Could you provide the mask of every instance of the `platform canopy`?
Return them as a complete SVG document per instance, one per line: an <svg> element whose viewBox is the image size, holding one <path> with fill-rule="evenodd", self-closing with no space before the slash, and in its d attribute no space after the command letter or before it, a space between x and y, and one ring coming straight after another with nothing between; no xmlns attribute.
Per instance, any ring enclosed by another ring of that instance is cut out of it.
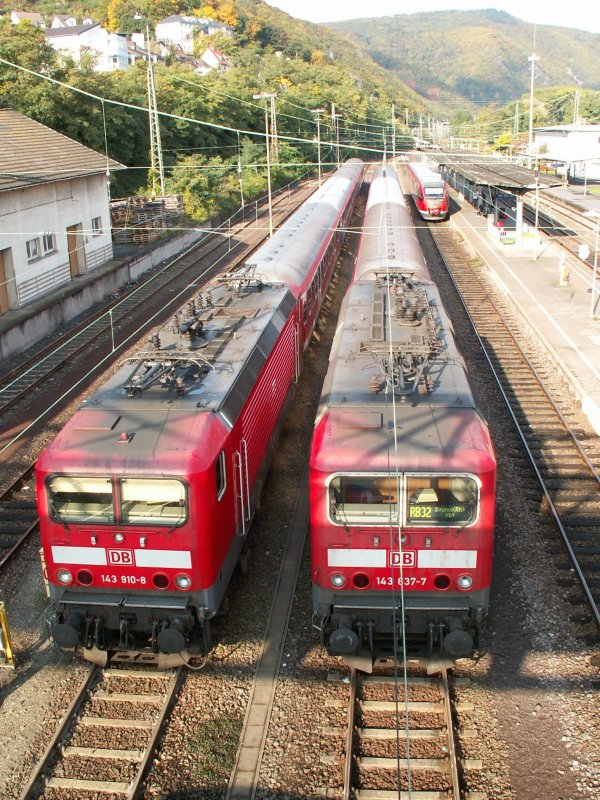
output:
<svg viewBox="0 0 600 800"><path fill-rule="evenodd" d="M511 164L496 158L464 152L459 153L442 153L436 154L436 161L441 168L460 174L469 182L476 185L495 187L513 193L522 193L537 188L547 188L563 185L563 180L554 176Z"/></svg>

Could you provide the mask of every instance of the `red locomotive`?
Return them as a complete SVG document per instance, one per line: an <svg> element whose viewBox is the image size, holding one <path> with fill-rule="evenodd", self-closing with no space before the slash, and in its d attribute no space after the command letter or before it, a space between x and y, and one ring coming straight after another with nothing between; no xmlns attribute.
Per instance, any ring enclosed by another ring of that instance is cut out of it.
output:
<svg viewBox="0 0 600 800"><path fill-rule="evenodd" d="M470 655L478 643L480 628L488 608L494 524L496 462L487 426L475 405L463 361L453 339L452 328L437 290L428 273L395 170L380 167L372 180L354 277L343 303L313 436L310 471L313 607L313 623L330 651L368 669L374 655L391 651L412 655L456 658Z"/></svg>
<svg viewBox="0 0 600 800"><path fill-rule="evenodd" d="M43 554L51 604L46 617L55 643L66 649L82 648L86 659L105 664L109 651L150 654L162 664L187 662L192 654L206 652L210 644L210 621L217 612L243 547L296 379L348 225L362 178L363 163L353 159L339 169L240 269L213 282L151 337L149 347L119 367L111 379L83 405L42 454L37 462L37 489Z"/></svg>
<svg viewBox="0 0 600 800"><path fill-rule="evenodd" d="M447 217L449 210L449 197L447 185L439 174L430 169L425 163L412 162L407 165L407 178L409 182L411 194L416 207L422 217L426 220L442 220Z"/></svg>

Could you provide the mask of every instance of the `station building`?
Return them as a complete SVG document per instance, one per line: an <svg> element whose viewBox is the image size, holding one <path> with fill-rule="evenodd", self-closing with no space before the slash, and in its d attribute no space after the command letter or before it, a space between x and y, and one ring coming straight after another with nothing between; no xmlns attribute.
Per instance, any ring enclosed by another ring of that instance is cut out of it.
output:
<svg viewBox="0 0 600 800"><path fill-rule="evenodd" d="M108 178L111 172L124 166L11 109L0 109L0 151L3 155L0 176L0 314L23 306L109 261L113 256L109 206Z"/></svg>

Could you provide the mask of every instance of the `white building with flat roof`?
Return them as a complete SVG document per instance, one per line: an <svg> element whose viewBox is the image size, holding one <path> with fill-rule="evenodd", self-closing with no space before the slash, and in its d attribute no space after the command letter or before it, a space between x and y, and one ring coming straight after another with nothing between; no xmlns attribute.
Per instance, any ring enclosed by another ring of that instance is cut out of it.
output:
<svg viewBox="0 0 600 800"><path fill-rule="evenodd" d="M82 56L87 53L94 58L94 69L99 72L106 72L118 69L127 69L129 63L128 58L126 35L111 33L98 23L51 28L45 30L46 41L57 51L72 58L76 64L80 63Z"/></svg>
<svg viewBox="0 0 600 800"><path fill-rule="evenodd" d="M577 179L600 180L600 125L567 124L535 129L534 151L546 160L567 163L570 176Z"/></svg>
<svg viewBox="0 0 600 800"><path fill-rule="evenodd" d="M156 23L156 39L170 45L180 46L185 54L192 54L194 49L194 39L196 35L201 34L208 36L218 33L222 33L227 36L231 36L233 32L233 27L208 19L178 15L172 15Z"/></svg>

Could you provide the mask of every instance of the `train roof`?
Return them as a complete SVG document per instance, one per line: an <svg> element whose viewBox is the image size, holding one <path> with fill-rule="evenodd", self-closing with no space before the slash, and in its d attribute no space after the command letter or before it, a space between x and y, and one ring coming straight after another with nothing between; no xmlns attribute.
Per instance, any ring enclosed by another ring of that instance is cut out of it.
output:
<svg viewBox="0 0 600 800"><path fill-rule="evenodd" d="M218 412L230 427L237 417L247 396L267 359L294 306L295 299L287 287L264 284L254 276L253 271L246 269L235 273L210 286L189 303L185 312L176 315L152 335L147 346L121 364L116 373L86 403L84 408L103 409L115 415L189 410Z"/></svg>
<svg viewBox="0 0 600 800"><path fill-rule="evenodd" d="M469 181L476 185L497 187L512 192L524 191L534 189L536 185L536 175L534 171L518 165L512 164L495 157L463 152L453 153L439 153L433 156L443 169L462 175ZM548 174L544 174L537 179L538 185L553 186L562 186L562 179Z"/></svg>
<svg viewBox="0 0 600 800"><path fill-rule="evenodd" d="M329 444L320 453L321 467L348 469L357 468L356 457L357 448L361 452L360 469L383 469L389 456L395 424L404 468L419 469L460 468L476 468L481 459L481 451L490 450L488 429L478 413L468 380L465 364L456 346L450 322L443 308L437 287L430 283L418 283L399 277L391 280L391 285L363 282L352 285L347 294L342 311L342 323L336 334L330 366L324 387L318 419L326 415L328 431L325 437ZM457 451L472 451L472 459L455 457Z"/></svg>
<svg viewBox="0 0 600 800"><path fill-rule="evenodd" d="M228 430L238 417L296 302L288 287L265 285L254 277L251 270L241 270L208 287L189 303L185 312L176 315L152 335L147 346L121 364L115 373L73 416L38 460L38 470L52 472L73 471L90 474L118 471L171 474L202 469L223 445Z"/></svg>
<svg viewBox="0 0 600 800"><path fill-rule="evenodd" d="M364 217L363 228L355 269L354 280L360 280L372 276L374 271L390 268L411 272L423 280L429 279L429 273L415 233L411 216L395 169L389 165L376 170L372 179Z"/></svg>
<svg viewBox="0 0 600 800"><path fill-rule="evenodd" d="M304 290L307 277L307 264L311 264L325 246L320 237L315 235L315 231L334 229L345 204L349 191L362 172L364 164L358 159L351 159L343 165L275 232L273 236L248 259L247 265L252 266L265 281L286 283L297 296Z"/></svg>
<svg viewBox="0 0 600 800"><path fill-rule="evenodd" d="M422 162L409 162L407 166L408 166L419 179L421 181L431 181L440 184L444 183L442 176L428 165Z"/></svg>

